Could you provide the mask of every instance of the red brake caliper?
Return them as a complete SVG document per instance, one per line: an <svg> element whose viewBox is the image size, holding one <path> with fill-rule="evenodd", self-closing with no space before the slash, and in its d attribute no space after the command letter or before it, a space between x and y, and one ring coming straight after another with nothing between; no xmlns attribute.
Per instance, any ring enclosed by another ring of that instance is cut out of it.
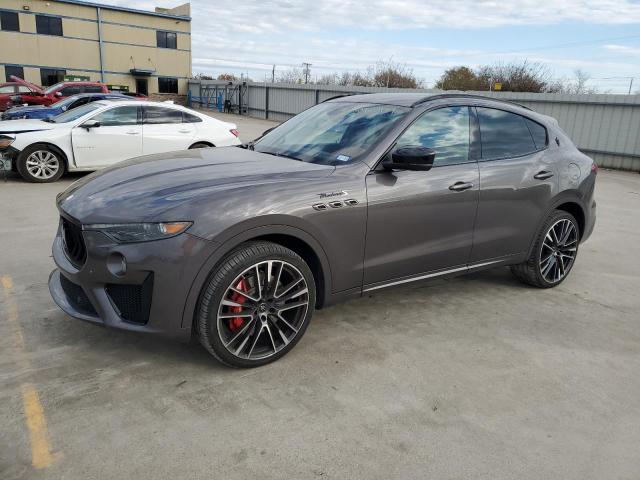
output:
<svg viewBox="0 0 640 480"><path fill-rule="evenodd" d="M245 321L245 317L232 317L229 322L229 327L232 332L235 332L241 329L244 325ZM230 300L241 305L243 305L246 301L246 297L236 292L233 292L230 298ZM246 281L243 277L235 286L235 290L236 289L243 292L248 292L248 286ZM231 313L239 313L243 310L241 306L233 306L229 308Z"/></svg>

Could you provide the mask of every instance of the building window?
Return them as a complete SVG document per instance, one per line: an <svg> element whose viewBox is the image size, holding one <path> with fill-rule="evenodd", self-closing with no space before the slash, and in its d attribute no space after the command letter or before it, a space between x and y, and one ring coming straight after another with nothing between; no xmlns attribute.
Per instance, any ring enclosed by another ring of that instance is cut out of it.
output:
<svg viewBox="0 0 640 480"><path fill-rule="evenodd" d="M0 14L0 29L6 31L19 31L19 20L18 13L2 11Z"/></svg>
<svg viewBox="0 0 640 480"><path fill-rule="evenodd" d="M178 81L176 78L158 77L159 93L171 93L178 94Z"/></svg>
<svg viewBox="0 0 640 480"><path fill-rule="evenodd" d="M12 81L10 76L15 76L19 78L24 79L24 74L23 67L17 66L13 66L5 65L5 73L6 81L8 82Z"/></svg>
<svg viewBox="0 0 640 480"><path fill-rule="evenodd" d="M66 74L66 70L56 69L40 69L41 81L41 86L50 86L60 82L64 81L64 77Z"/></svg>
<svg viewBox="0 0 640 480"><path fill-rule="evenodd" d="M62 19L60 17L56 17L41 15L36 15L36 29L38 34L61 36L63 35L62 23Z"/></svg>
<svg viewBox="0 0 640 480"><path fill-rule="evenodd" d="M176 33L172 32L157 31L157 47L162 48L177 49L177 37Z"/></svg>

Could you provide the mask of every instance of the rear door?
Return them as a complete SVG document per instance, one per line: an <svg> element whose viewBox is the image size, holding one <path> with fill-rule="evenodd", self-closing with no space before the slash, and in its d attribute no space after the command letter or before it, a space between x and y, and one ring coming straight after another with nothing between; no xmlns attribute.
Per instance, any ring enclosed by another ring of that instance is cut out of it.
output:
<svg viewBox="0 0 640 480"><path fill-rule="evenodd" d="M100 126L88 129L78 126L74 127L72 131L72 141L75 160L78 168L95 168L110 165L142 154L142 126L140 122L140 107L133 105L123 105L114 107L97 114L90 119L100 121Z"/></svg>
<svg viewBox="0 0 640 480"><path fill-rule="evenodd" d="M474 221L477 209L479 176L476 155L475 120L467 106L450 106L427 112L417 119L399 138L396 145L420 145L436 150L434 165L429 171L375 171L366 177L368 210L364 281L365 287L371 289L390 281L403 281L413 276L451 269L465 270L472 247Z"/></svg>
<svg viewBox="0 0 640 480"><path fill-rule="evenodd" d="M183 114L182 110L157 106L143 106L144 117L143 124L143 154L149 154L188 149L191 144L195 136L195 129L193 123L183 123Z"/></svg>
<svg viewBox="0 0 640 480"><path fill-rule="evenodd" d="M481 138L480 183L480 195L471 262L512 256L527 251L539 222L557 191L557 169L547 150L549 136L544 126L530 119L512 112L486 107L477 107Z"/></svg>

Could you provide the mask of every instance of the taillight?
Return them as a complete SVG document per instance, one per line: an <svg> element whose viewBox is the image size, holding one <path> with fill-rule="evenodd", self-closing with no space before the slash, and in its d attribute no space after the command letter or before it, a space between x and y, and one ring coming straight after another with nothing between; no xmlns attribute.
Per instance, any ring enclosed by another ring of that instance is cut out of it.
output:
<svg viewBox="0 0 640 480"><path fill-rule="evenodd" d="M239 133L238 130L234 129L230 129L230 131L235 137L239 137Z"/></svg>
<svg viewBox="0 0 640 480"><path fill-rule="evenodd" d="M598 166L596 162L594 161L592 164L591 168L591 172L595 174L599 173L598 172Z"/></svg>

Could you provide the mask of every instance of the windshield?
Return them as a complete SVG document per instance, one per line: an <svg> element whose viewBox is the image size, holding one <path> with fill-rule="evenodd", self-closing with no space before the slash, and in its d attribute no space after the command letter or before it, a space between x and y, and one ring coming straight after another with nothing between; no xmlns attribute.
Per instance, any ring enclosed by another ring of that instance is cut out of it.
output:
<svg viewBox="0 0 640 480"><path fill-rule="evenodd" d="M55 91L60 88L63 84L65 82L60 82L58 83L53 85L44 90L44 94L49 94Z"/></svg>
<svg viewBox="0 0 640 480"><path fill-rule="evenodd" d="M100 103L94 102L67 111L60 114L56 116L50 118L49 121L56 123L67 123L78 119L85 115L98 109L104 106Z"/></svg>
<svg viewBox="0 0 640 480"><path fill-rule="evenodd" d="M411 109L399 106L359 103L330 102L317 105L299 114L266 135L254 144L254 149L260 152L297 159L305 162L329 165L339 165L356 161L363 157L392 126Z"/></svg>
<svg viewBox="0 0 640 480"><path fill-rule="evenodd" d="M63 111L67 109L71 104L78 100L79 96L77 95L75 96L67 97L67 98L52 105L53 107L58 108L62 108Z"/></svg>

